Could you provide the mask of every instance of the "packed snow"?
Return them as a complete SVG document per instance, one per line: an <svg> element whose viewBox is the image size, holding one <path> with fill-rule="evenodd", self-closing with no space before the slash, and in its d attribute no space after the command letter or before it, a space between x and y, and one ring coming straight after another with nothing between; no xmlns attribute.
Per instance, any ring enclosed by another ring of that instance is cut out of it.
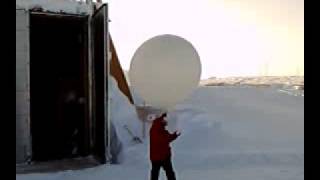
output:
<svg viewBox="0 0 320 180"><path fill-rule="evenodd" d="M277 85L278 87L285 86L302 86L303 88L304 82L304 76L257 76L249 77L243 76L245 77L230 77L220 78L214 77L207 79L201 81L200 85L212 86L241 85L248 85L257 86L261 85L270 86L275 86Z"/></svg>
<svg viewBox="0 0 320 180"><path fill-rule="evenodd" d="M133 134L135 136L142 138L142 124L138 117L134 106L130 104L128 99L118 88L117 81L112 77L111 76L110 89L110 112L110 118L114 127L116 132L116 136L118 137L121 143L121 149L125 149L129 147L129 146L133 144L132 140L133 138L125 127L127 127ZM119 155L119 162L123 162L122 161L124 154L121 152Z"/></svg>
<svg viewBox="0 0 320 180"><path fill-rule="evenodd" d="M267 88L210 86L211 87L199 87L192 96L176 106L175 111L169 113L169 130L179 129L183 134L172 143L173 157L173 163L178 179L185 180L208 180L212 179L225 180L263 180L267 179L280 180L304 180L304 97L290 95L279 92L278 88L271 87ZM73 179L82 180L99 180L103 179L122 180L130 179L135 180L149 179L150 164L148 150L148 138L141 144L133 144L130 136L122 127L127 123L135 134L140 135L141 129L141 124L138 119L134 108L119 90L113 79L111 110L111 119L115 126L117 133L123 144L122 160L120 164L112 165L107 164L92 168L73 171L67 171L52 173L15 175L17 180L69 180ZM164 180L165 176L162 170L159 178ZM135 94L135 100L139 98Z"/></svg>
<svg viewBox="0 0 320 180"><path fill-rule="evenodd" d="M16 0L16 9L24 9L28 10L33 9L37 9L41 8L43 11L52 12L62 13L79 14L91 14L92 10L91 4L87 4L83 1L69 0Z"/></svg>

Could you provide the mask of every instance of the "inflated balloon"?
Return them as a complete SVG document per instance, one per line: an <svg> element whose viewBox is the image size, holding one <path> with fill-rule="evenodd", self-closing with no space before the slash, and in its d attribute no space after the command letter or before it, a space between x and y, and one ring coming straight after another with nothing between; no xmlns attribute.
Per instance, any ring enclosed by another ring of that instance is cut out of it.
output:
<svg viewBox="0 0 320 180"><path fill-rule="evenodd" d="M132 59L129 72L130 83L135 91L137 93L145 100L146 104L150 105L154 107L167 110L173 108L178 103L182 101L190 95L195 88L197 88L200 80L201 72L201 65L199 55L191 43L180 37L173 35L161 35L152 38L143 43L136 51Z"/></svg>

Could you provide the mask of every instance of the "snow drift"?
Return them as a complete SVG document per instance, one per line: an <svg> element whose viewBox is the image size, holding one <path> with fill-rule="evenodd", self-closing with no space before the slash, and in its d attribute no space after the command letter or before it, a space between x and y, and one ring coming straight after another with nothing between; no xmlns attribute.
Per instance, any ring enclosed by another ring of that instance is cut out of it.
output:
<svg viewBox="0 0 320 180"><path fill-rule="evenodd" d="M199 87L191 97L178 105L174 111L169 114L174 127L182 130L182 135L172 144L173 156L173 162L178 179L189 180L229 179L248 180L264 179L291 180L304 180L304 97L289 95L279 92L277 88L227 87ZM132 145L130 137L122 126L128 124L134 132L139 135L141 128L134 108L117 88L115 81L113 81L111 116L118 136L123 144L123 151L124 157L120 165L103 165L98 167L76 171L69 171L50 174L40 174L16 175L17 180L41 180L45 179L56 180L67 180L76 179L81 180L90 179L94 180L103 179L112 179L116 180L129 179L137 180L148 179L150 167L148 154L149 150L148 137L142 144ZM164 173L160 172L160 179L164 177Z"/></svg>

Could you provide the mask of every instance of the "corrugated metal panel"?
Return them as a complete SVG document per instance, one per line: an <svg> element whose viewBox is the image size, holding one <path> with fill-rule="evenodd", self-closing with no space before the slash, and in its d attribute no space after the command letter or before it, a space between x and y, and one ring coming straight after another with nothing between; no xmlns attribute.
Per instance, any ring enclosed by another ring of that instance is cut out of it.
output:
<svg viewBox="0 0 320 180"><path fill-rule="evenodd" d="M27 11L20 9L22 10L16 10L16 30L25 30L29 25L28 17L27 19L26 16Z"/></svg>
<svg viewBox="0 0 320 180"><path fill-rule="evenodd" d="M16 10L16 163L21 163L25 162L31 153L31 148L30 125L30 115L29 92L29 15L27 11L23 10Z"/></svg>
<svg viewBox="0 0 320 180"><path fill-rule="evenodd" d="M27 92L16 92L16 115L23 115L28 116L29 114L29 93Z"/></svg>
<svg viewBox="0 0 320 180"><path fill-rule="evenodd" d="M22 123L16 124L16 141L26 141L29 137L28 138L27 133L22 133L28 128L26 127L28 120L29 119L26 119L24 115L17 115L16 118L17 119L21 122L25 121L27 123ZM19 146L24 147L24 144L20 143Z"/></svg>
<svg viewBox="0 0 320 180"><path fill-rule="evenodd" d="M25 132L28 128L26 127L27 123L16 123L16 142L24 142L28 141L27 133ZM22 162L26 159L26 153L27 155L26 149L27 151L27 146L23 143L16 143L16 159L17 163ZM22 122L27 122L28 120L25 115L17 115L16 118L17 121Z"/></svg>
<svg viewBox="0 0 320 180"><path fill-rule="evenodd" d="M25 58L27 55L28 54L24 51L16 51L16 63L17 61L16 66L16 70L20 70L20 71L24 69L25 69L25 68L27 64L26 58Z"/></svg>
<svg viewBox="0 0 320 180"><path fill-rule="evenodd" d="M24 92L28 90L28 82L29 78L28 73L29 73L29 69L25 68L26 69L22 69L16 70L16 92Z"/></svg>
<svg viewBox="0 0 320 180"><path fill-rule="evenodd" d="M25 30L16 30L16 52L27 52L29 47L29 33L26 28Z"/></svg>

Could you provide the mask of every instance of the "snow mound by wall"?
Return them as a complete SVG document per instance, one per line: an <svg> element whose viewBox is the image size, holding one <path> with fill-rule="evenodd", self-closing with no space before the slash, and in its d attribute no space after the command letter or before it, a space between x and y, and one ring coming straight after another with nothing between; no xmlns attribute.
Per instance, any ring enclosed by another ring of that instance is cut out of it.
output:
<svg viewBox="0 0 320 180"><path fill-rule="evenodd" d="M71 0L16 0L16 9L24 9L28 10L36 8L40 8L44 11L51 12L63 13L78 14L91 14L92 10L90 5L83 2Z"/></svg>
<svg viewBox="0 0 320 180"><path fill-rule="evenodd" d="M130 102L126 96L119 90L117 82L113 77L111 77L110 88L110 100L111 98L110 107L110 116L112 123L114 126L117 136L121 142L122 144L122 148L123 152L125 152L127 148L128 148L136 143L133 142L133 138L130 133L125 127L126 127L132 132L134 136L136 136L140 138L142 137L142 126L141 122L138 118L138 116L135 107ZM119 161L124 161L123 156L125 156L125 154L121 154Z"/></svg>

